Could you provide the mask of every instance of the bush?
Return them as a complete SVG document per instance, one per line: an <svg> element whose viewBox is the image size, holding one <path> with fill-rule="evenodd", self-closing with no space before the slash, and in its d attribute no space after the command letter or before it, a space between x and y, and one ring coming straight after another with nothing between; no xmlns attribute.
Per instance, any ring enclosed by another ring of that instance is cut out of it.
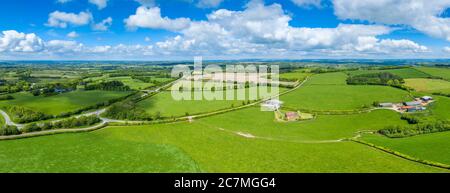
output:
<svg viewBox="0 0 450 193"><path fill-rule="evenodd" d="M0 95L0 101L5 100L12 100L15 98L13 96L9 95Z"/></svg>
<svg viewBox="0 0 450 193"><path fill-rule="evenodd" d="M400 85L404 82L403 78L400 77L396 75L386 72L382 72L380 73L376 73L366 74L351 76L347 79L347 84L354 85Z"/></svg>
<svg viewBox="0 0 450 193"><path fill-rule="evenodd" d="M446 121L444 122L439 121L437 122L425 124L419 124L407 126L389 126L381 130L379 130L379 133L388 137L395 138L409 137L421 134L433 133L446 131L450 131L450 126L449 122Z"/></svg>
<svg viewBox="0 0 450 193"><path fill-rule="evenodd" d="M13 116L12 115L13 120L19 123L25 123L38 121L53 118L53 116L49 115L47 115L41 112L33 111L33 110L18 106L12 106L7 109Z"/></svg>
<svg viewBox="0 0 450 193"><path fill-rule="evenodd" d="M104 116L109 117L107 118L126 120L151 120L153 119L144 109L137 107L135 102L130 100L131 101L126 101L115 104L108 108L104 114Z"/></svg>
<svg viewBox="0 0 450 193"><path fill-rule="evenodd" d="M53 122L48 122L40 124L33 123L28 125L23 128L23 132L26 133L36 132L41 131L55 129L61 129L65 128L66 129L83 127L84 126L90 126L101 122L101 118L100 120L97 116L81 116L83 117L76 118L72 118L64 120Z"/></svg>
<svg viewBox="0 0 450 193"><path fill-rule="evenodd" d="M16 126L7 125L0 128L0 136L6 136L15 135L19 135L20 133L20 132Z"/></svg>
<svg viewBox="0 0 450 193"><path fill-rule="evenodd" d="M404 120L405 120L410 124L418 124L420 121L421 120L417 117L405 114L403 115L402 115L401 119Z"/></svg>
<svg viewBox="0 0 450 193"><path fill-rule="evenodd" d="M42 131L42 130L43 129L36 124L35 123L27 125L21 130L25 133L29 133L33 132Z"/></svg>

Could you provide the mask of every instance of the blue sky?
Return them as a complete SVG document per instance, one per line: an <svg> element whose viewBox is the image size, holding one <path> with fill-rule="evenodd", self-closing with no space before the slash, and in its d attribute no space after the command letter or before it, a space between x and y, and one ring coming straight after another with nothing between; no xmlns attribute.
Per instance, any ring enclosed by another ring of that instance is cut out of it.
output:
<svg viewBox="0 0 450 193"><path fill-rule="evenodd" d="M276 58L292 59L323 58L448 58L450 54L450 39L449 0L389 0L381 2L374 0L203 0L41 0L37 1L23 0L3 0L0 9L0 59L68 59L166 60L187 59L199 55L209 59ZM413 2L421 6L411 6Z"/></svg>

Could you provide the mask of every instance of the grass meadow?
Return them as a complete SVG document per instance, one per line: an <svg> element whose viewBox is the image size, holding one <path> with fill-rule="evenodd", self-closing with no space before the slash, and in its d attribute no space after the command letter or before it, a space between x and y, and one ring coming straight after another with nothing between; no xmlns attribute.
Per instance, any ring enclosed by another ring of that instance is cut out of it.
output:
<svg viewBox="0 0 450 193"><path fill-rule="evenodd" d="M152 97L138 103L138 106L144 109L149 113L153 114L159 111L163 117L172 117L185 116L187 112L190 115L209 112L224 109L241 106L248 102L248 97L244 100L238 100L236 97L232 100L205 100L207 99L199 100L182 100L180 101L173 99L171 91L164 91ZM196 94L203 94L199 91L195 91L191 93L192 98ZM216 91L221 95L225 96L226 91ZM247 97L249 94L249 89L245 89L245 91ZM268 95L266 96L260 96L257 98L264 98L270 96ZM234 92L240 92L244 89L238 89ZM287 89L281 88L280 87L280 92L281 92Z"/></svg>
<svg viewBox="0 0 450 193"><path fill-rule="evenodd" d="M443 93L450 94L450 82L444 80L436 79L405 79L405 85L409 87L413 88L417 91L421 92L438 93Z"/></svg>
<svg viewBox="0 0 450 193"><path fill-rule="evenodd" d="M105 81L120 81L131 88L132 89L137 90L141 90L155 85L152 83L147 83L140 80L134 79L132 77L128 76L125 76L127 77L116 77L106 78Z"/></svg>
<svg viewBox="0 0 450 193"><path fill-rule="evenodd" d="M65 112L70 112L76 110L102 102L108 101L108 100L125 96L132 92L105 91L95 91L77 91L65 93L53 96L46 97L42 96L33 96L32 94L24 92L18 93L11 95L16 99L5 101L0 101L0 107L11 106L20 106L24 107L51 115L58 115Z"/></svg>
<svg viewBox="0 0 450 193"><path fill-rule="evenodd" d="M279 74L279 78L282 79L292 81L302 80L309 76L311 74L295 71L293 72L283 73Z"/></svg>
<svg viewBox="0 0 450 193"><path fill-rule="evenodd" d="M372 106L373 102L399 102L411 100L407 92L399 89L385 86L371 86L365 85L361 86L347 85L313 85L309 84L285 95L281 96L281 100L285 102L285 106L297 109L320 110L350 110L359 109Z"/></svg>
<svg viewBox="0 0 450 193"><path fill-rule="evenodd" d="M301 125L314 123L302 122L291 124L273 124L273 112L262 112L256 107L224 114L219 116L196 120L191 123L187 122L145 126L122 126L110 127L90 133L72 134L66 134L10 141L0 141L0 158L0 172L162 172L345 172L445 172L445 171L405 160L363 145L352 142L324 143L306 142L302 139L335 139L344 136L353 136L353 132L357 130L350 118L338 117L332 122L328 120L311 120L319 122L317 126ZM258 137L270 134L271 138L248 138L238 135L234 131L250 132ZM382 117L388 119L393 115L386 111L373 112L387 115ZM363 120L358 127L365 129Z"/></svg>
<svg viewBox="0 0 450 193"><path fill-rule="evenodd" d="M417 67L416 69L420 70L421 71L431 75L434 76L440 77L449 81L450 81L450 68L445 68L427 67Z"/></svg>
<svg viewBox="0 0 450 193"><path fill-rule="evenodd" d="M450 142L450 132L444 132L440 133L436 133L416 136L404 138L397 139L393 139L382 136L375 135L365 136L362 140L397 151L420 159L432 161L446 164L450 166L450 156L449 152Z"/></svg>

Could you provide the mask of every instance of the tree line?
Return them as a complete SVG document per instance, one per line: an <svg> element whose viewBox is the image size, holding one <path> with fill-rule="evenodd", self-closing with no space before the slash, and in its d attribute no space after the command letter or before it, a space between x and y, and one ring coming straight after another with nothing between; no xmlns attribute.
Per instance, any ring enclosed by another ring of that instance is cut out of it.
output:
<svg viewBox="0 0 450 193"><path fill-rule="evenodd" d="M117 81L115 80L113 81L109 81L92 84L89 84L85 86L85 90L98 90L115 91L131 91L130 87L125 85L121 81Z"/></svg>
<svg viewBox="0 0 450 193"><path fill-rule="evenodd" d="M447 121L435 121L437 122L422 124L416 124L404 126L388 126L378 131L381 134L391 138L400 138L413 136L423 134L433 133L446 131L450 131L450 123Z"/></svg>
<svg viewBox="0 0 450 193"><path fill-rule="evenodd" d="M53 122L47 122L39 124L35 123L30 124L24 127L22 130L23 133L29 133L33 132L49 130L56 129L61 129L66 128L68 129L73 128L77 128L87 126L91 126L101 122L101 119L96 116L92 115L94 116L82 116L78 118L71 118L59 121Z"/></svg>

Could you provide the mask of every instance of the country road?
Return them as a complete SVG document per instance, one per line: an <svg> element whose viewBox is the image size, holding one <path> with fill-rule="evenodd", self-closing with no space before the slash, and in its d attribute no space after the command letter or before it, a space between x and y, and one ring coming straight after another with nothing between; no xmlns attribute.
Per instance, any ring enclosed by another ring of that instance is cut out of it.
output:
<svg viewBox="0 0 450 193"><path fill-rule="evenodd" d="M17 124L13 122L7 113L0 109L0 113L3 117L5 121L5 124L8 125L15 126L19 129L21 129L25 126L21 124Z"/></svg>

